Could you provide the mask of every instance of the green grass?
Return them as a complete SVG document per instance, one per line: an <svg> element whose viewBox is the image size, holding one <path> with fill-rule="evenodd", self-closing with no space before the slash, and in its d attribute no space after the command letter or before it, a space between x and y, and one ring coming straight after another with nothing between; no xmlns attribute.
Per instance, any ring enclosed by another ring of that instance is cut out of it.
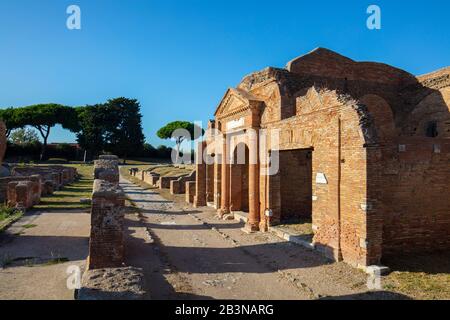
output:
<svg viewBox="0 0 450 320"><path fill-rule="evenodd" d="M40 210L65 209L86 209L90 208L91 204L83 204L79 202L83 198L92 198L93 178L93 165L66 165L77 168L78 174L80 175L80 179L69 185L67 185L61 190L55 192L52 196L46 197L41 199L41 203L34 208Z"/></svg>
<svg viewBox="0 0 450 320"><path fill-rule="evenodd" d="M61 264L65 263L70 261L70 259L66 258L56 258L52 259L45 263L44 266L49 266Z"/></svg>
<svg viewBox="0 0 450 320"><path fill-rule="evenodd" d="M15 209L8 208L4 206L0 206L0 232L2 232L6 230L11 224L18 220L23 216L23 212L20 211Z"/></svg>
<svg viewBox="0 0 450 320"><path fill-rule="evenodd" d="M176 167L171 164L155 164L151 165L138 165L134 167L141 169L139 170L149 170L162 176L170 176L177 177L189 174L194 170L195 170L195 166L191 165L186 165L176 166Z"/></svg>
<svg viewBox="0 0 450 320"><path fill-rule="evenodd" d="M152 165L160 163L170 163L170 159L166 160L161 159L145 158L137 158L133 159L127 159L126 161L126 165L138 165L136 166L143 165ZM120 163L123 163L123 159L120 159Z"/></svg>
<svg viewBox="0 0 450 320"><path fill-rule="evenodd" d="M392 273L384 278L383 284L385 290L394 291L399 292L415 299L428 300L446 300L450 299L450 253L446 252L405 256L400 255L386 259L383 263L391 267Z"/></svg>
<svg viewBox="0 0 450 320"><path fill-rule="evenodd" d="M31 229L37 227L37 225L33 224L28 224L21 226L25 229Z"/></svg>

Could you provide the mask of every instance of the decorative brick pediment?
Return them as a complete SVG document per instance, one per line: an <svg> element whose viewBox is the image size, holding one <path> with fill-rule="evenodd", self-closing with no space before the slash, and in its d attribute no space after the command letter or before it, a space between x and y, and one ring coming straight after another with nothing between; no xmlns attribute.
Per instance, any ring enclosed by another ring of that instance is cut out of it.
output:
<svg viewBox="0 0 450 320"><path fill-rule="evenodd" d="M249 93L241 89L229 89L226 93L224 97L219 105L215 114L216 117L221 118L229 116L235 114L243 112L250 109L252 102L259 102L260 100Z"/></svg>

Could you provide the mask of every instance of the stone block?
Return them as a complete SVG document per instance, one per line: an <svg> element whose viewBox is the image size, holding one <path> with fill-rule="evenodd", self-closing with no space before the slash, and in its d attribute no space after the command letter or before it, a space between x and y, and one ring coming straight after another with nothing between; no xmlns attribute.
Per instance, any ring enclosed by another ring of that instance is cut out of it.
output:
<svg viewBox="0 0 450 320"><path fill-rule="evenodd" d="M145 291L145 278L142 269L129 267L123 268L113 268L93 270L86 271L83 275L81 286L76 295L76 300L95 300L93 301L104 300L108 301L115 300L141 300L148 299L149 295Z"/></svg>
<svg viewBox="0 0 450 320"><path fill-rule="evenodd" d="M196 182L194 181L190 181L185 183L186 195L186 202L192 204L194 203L194 201L196 190Z"/></svg>
<svg viewBox="0 0 450 320"><path fill-rule="evenodd" d="M16 181L8 183L8 206L12 208L24 209L28 209L32 207L34 203L33 202L33 196L32 192L33 186L33 182L29 181Z"/></svg>

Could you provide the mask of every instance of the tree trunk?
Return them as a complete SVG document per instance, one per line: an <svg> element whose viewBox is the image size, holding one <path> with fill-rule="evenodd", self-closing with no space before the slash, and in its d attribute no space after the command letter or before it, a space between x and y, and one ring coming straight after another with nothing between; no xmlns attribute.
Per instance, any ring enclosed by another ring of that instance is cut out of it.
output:
<svg viewBox="0 0 450 320"><path fill-rule="evenodd" d="M46 156L47 142L47 138L45 138L44 141L41 151L40 158L41 163L42 161L46 160Z"/></svg>
<svg viewBox="0 0 450 320"><path fill-rule="evenodd" d="M46 153L48 141L49 134L50 136L51 127L49 126L46 128L41 127L43 126L36 126L36 127L40 133L43 139L43 145L41 150L40 159L41 162L45 160L46 160Z"/></svg>

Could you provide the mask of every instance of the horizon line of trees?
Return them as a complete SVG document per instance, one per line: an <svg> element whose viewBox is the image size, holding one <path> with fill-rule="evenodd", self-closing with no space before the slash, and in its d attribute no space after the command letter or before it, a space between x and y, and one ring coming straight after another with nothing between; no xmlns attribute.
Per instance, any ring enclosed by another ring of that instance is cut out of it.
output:
<svg viewBox="0 0 450 320"><path fill-rule="evenodd" d="M8 143L17 148L35 148L40 148L39 160L47 160L48 139L53 127L60 125L64 128L76 134L79 146L88 153L88 158L92 159L103 153L113 153L125 159L130 157L170 158L172 149L163 145L157 148L145 142L142 125L142 116L140 110L141 106L138 100L120 97L101 104L89 105L78 107L71 107L53 103L47 104L41 104L0 110L0 117L4 122L7 128ZM27 130L28 126L35 130ZM37 132L40 136L42 143L38 138Z"/></svg>

